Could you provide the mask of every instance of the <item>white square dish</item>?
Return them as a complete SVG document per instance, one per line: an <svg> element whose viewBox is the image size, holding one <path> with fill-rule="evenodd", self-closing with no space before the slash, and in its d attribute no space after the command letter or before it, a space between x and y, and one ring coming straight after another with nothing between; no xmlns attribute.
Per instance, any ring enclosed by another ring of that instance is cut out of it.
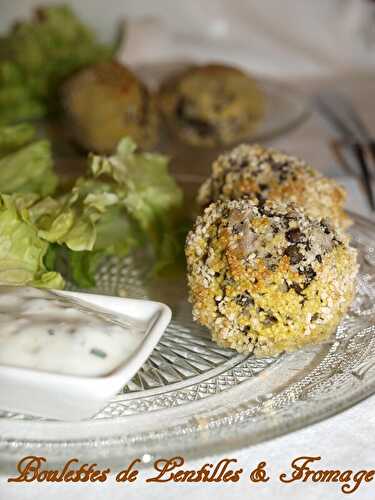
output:
<svg viewBox="0 0 375 500"><path fill-rule="evenodd" d="M135 374L147 359L163 334L171 319L171 310L164 304L146 300L139 300L85 293L53 290L53 293L63 298L77 300L93 309L97 307L116 314L123 314L126 310L126 316L136 321L141 322L143 337L139 345L123 363L105 376L97 376L93 377L53 373L35 369L23 368L5 365L0 365L0 409L43 417L64 420L80 420L91 417L101 409Z"/></svg>

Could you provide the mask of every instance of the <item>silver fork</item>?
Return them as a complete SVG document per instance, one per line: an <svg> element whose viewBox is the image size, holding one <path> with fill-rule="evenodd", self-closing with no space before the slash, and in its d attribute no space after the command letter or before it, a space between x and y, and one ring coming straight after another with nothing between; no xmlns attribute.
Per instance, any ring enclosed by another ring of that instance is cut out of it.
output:
<svg viewBox="0 0 375 500"><path fill-rule="evenodd" d="M366 126L354 108L351 102L344 96L336 92L327 91L318 95L315 99L316 104L321 113L341 137L341 141L334 144L334 149L335 153L341 155L340 148L348 148L351 155L359 167L363 183L371 209L375 212L375 198L373 188L371 182L372 177L369 165L369 159L371 161L375 173L375 142ZM340 156L341 161L344 158Z"/></svg>

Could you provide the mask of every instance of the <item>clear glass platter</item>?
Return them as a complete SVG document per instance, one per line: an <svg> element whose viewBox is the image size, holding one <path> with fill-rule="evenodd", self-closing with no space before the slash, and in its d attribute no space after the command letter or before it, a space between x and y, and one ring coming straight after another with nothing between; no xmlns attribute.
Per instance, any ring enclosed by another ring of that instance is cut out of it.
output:
<svg viewBox="0 0 375 500"><path fill-rule="evenodd" d="M99 270L97 292L135 297L147 297L164 301L172 307L174 315L170 326L150 358L130 383L100 412L90 420L82 422L59 422L0 411L0 457L2 464L14 464L19 457L32 454L45 455L50 462L63 463L67 458L76 457L89 462L103 459L109 464L124 463L125 458L144 457L145 463L156 457L181 454L185 457L201 457L250 445L302 427L330 416L375 393L375 236L374 225L362 217L353 215L352 242L359 252L360 270L356 299L337 331L336 336L326 343L273 359L258 359L218 347L210 341L207 330L192 322L183 274L172 279L150 279L148 262L144 255L135 255L121 260L111 258L103 262ZM193 187L185 184L188 191L193 194Z"/></svg>

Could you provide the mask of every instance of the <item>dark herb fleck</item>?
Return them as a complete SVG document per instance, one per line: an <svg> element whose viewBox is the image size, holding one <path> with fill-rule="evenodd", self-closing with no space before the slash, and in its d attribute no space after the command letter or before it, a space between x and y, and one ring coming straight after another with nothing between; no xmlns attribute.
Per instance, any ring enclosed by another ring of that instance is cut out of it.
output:
<svg viewBox="0 0 375 500"><path fill-rule="evenodd" d="M293 228L286 232L286 238L289 242L294 243L300 242L303 239L304 235L300 230L299 228Z"/></svg>
<svg viewBox="0 0 375 500"><path fill-rule="evenodd" d="M250 294L247 292L243 292L245 293L240 294L235 297L235 303L242 306L243 307L247 307L251 305L254 305L254 301Z"/></svg>
<svg viewBox="0 0 375 500"><path fill-rule="evenodd" d="M266 316L264 321L262 322L266 325L269 325L274 324L278 322L278 319L272 314L268 313Z"/></svg>
<svg viewBox="0 0 375 500"><path fill-rule="evenodd" d="M107 357L107 353L99 349L95 348L93 348L92 350L91 348L90 354L91 354L95 356L103 359Z"/></svg>
<svg viewBox="0 0 375 500"><path fill-rule="evenodd" d="M235 224L232 227L232 233L235 234L240 234L243 228L243 222Z"/></svg>
<svg viewBox="0 0 375 500"><path fill-rule="evenodd" d="M321 227L322 227L325 234L330 234L330 229L328 225L323 221L321 221Z"/></svg>
<svg viewBox="0 0 375 500"><path fill-rule="evenodd" d="M261 206L263 206L266 201L266 198L261 194L263 193L257 192L255 195L258 201L258 207Z"/></svg>
<svg viewBox="0 0 375 500"><path fill-rule="evenodd" d="M306 267L303 273L305 276L309 284L315 277L316 275L316 273L313 269L311 265L307 267Z"/></svg>
<svg viewBox="0 0 375 500"><path fill-rule="evenodd" d="M294 290L298 295L302 295L303 290L304 288L299 284L295 282L290 285L290 288Z"/></svg>
<svg viewBox="0 0 375 500"><path fill-rule="evenodd" d="M214 135L215 130L212 124L200 118L190 115L188 110L189 106L188 100L182 97L178 102L176 108L176 114L181 123L190 128L194 129L199 136L204 137L211 135Z"/></svg>
<svg viewBox="0 0 375 500"><path fill-rule="evenodd" d="M298 246L294 244L289 246L285 249L284 254L285 255L289 257L290 264L293 265L298 264L303 259L303 255L299 252Z"/></svg>

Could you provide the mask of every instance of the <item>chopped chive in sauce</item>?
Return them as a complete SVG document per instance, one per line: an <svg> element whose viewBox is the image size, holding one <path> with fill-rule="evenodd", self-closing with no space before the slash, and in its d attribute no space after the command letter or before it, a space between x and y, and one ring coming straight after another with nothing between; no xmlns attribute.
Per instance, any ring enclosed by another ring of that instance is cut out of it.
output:
<svg viewBox="0 0 375 500"><path fill-rule="evenodd" d="M107 357L107 353L99 349L95 348L94 348L90 350L90 354L91 354L95 356L103 359Z"/></svg>

